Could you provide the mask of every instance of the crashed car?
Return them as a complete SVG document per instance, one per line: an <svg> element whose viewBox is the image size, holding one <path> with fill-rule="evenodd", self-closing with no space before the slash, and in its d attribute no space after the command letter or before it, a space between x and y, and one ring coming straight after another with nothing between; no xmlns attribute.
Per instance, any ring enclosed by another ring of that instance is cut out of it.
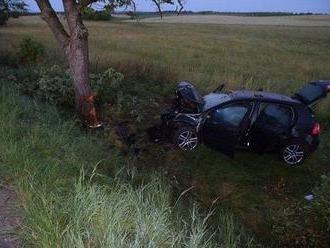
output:
<svg viewBox="0 0 330 248"><path fill-rule="evenodd" d="M320 126L311 110L313 106L330 92L330 80L311 82L292 96L288 96L270 92L242 90L223 93L223 85L213 92L202 97L193 85L187 81L179 83L176 90L176 98L172 107L161 116L161 125L157 127L158 132L154 138L154 142L170 137L171 141L179 148L185 151L191 151L195 149L202 143L233 158L236 151L241 149L253 151L258 153L275 152L279 154L281 160L290 166L298 166L313 152L317 149L319 142Z"/></svg>

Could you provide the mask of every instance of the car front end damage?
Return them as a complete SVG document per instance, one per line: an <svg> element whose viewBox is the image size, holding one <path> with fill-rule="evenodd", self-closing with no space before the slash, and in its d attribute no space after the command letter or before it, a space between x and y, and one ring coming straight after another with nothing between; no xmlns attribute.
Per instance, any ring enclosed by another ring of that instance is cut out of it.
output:
<svg viewBox="0 0 330 248"><path fill-rule="evenodd" d="M182 82L177 85L175 97L172 106L161 115L161 123L155 126L148 129L148 133L152 141L157 143L163 141L170 141L174 130L181 125L187 125L196 128L196 132L200 125L204 115L202 111L204 102L202 97L192 84L188 82Z"/></svg>
<svg viewBox="0 0 330 248"><path fill-rule="evenodd" d="M165 113L161 115L161 123L148 129L148 134L152 141L156 143L163 142L167 142L171 141L172 133L178 128L183 125L192 127L196 129L196 133L199 133L199 130L203 121L203 113L195 114L190 114L177 112L177 111L170 110Z"/></svg>

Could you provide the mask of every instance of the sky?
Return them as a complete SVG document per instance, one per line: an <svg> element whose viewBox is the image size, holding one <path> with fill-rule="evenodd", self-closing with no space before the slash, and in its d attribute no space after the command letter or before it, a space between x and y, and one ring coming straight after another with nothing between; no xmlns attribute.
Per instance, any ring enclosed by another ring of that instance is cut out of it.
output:
<svg viewBox="0 0 330 248"><path fill-rule="evenodd" d="M186 0L185 10L199 11L203 11L208 10L226 12L224 11L241 12L302 12L325 13L330 13L330 0ZM152 5L150 0L136 0L137 6L137 11L156 11L155 7ZM34 0L24 0L29 6L30 11L34 12L39 10ZM50 0L54 8L58 11L62 10L62 0Z"/></svg>

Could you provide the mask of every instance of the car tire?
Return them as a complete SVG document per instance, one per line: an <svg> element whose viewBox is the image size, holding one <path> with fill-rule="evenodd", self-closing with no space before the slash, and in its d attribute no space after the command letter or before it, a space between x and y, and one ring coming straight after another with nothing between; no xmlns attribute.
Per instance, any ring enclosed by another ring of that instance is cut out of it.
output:
<svg viewBox="0 0 330 248"><path fill-rule="evenodd" d="M288 142L281 148L280 153L280 159L289 167L298 167L303 164L303 163L308 156L308 150L307 146L303 142L297 141L290 141L292 142Z"/></svg>
<svg viewBox="0 0 330 248"><path fill-rule="evenodd" d="M198 147L199 143L199 140L198 135L195 128L194 127L184 126L180 126L173 134L173 138L172 136L173 142L179 149L180 149L184 151L190 151L194 150Z"/></svg>

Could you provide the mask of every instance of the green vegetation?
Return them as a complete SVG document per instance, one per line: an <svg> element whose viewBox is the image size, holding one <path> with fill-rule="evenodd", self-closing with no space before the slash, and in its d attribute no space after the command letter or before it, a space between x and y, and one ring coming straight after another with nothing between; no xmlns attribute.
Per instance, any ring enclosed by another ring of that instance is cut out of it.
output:
<svg viewBox="0 0 330 248"><path fill-rule="evenodd" d="M4 11L0 11L0 25L3 25L7 23L9 17L8 13Z"/></svg>
<svg viewBox="0 0 330 248"><path fill-rule="evenodd" d="M321 221L327 214L327 183L320 184L320 177L330 173L329 168L330 131L329 98L318 107L316 115L322 124L322 138L320 149L308 160L302 168L292 169L284 167L273 155L256 156L252 154L238 153L234 161L218 153L202 147L193 154L184 154L165 146L156 146L147 142L142 131L157 121L158 115L168 101L166 97L171 96L176 82L183 79L192 80L203 93L214 89L220 82L227 82L227 88L236 89L240 88L273 90L279 92L291 94L299 87L309 80L330 78L329 70L330 60L329 27L252 26L193 24L159 24L112 22L86 22L90 32L90 43L92 70L93 75L103 75L104 71L111 67L124 75L119 84L110 84L106 91L115 94L105 100L106 104L102 107L104 119L110 122L110 126L122 121L127 121L135 132L139 129L136 145L126 148L126 155L130 156L138 148L138 155L131 159L138 170L145 168L165 171L169 178L173 176L188 187L194 186L192 192L205 208L212 206L215 210L213 217L208 220L212 223L222 223L216 217L222 217L222 209L229 209L266 245L297 247L306 246L328 247L330 238L324 230L329 227L326 221ZM39 65L35 67L23 68L12 59L12 54L26 36L45 44L46 50L44 58L51 66L55 63L64 64L54 40L41 21L35 17L28 17L21 20L11 20L6 28L0 29L0 54L2 63L17 66L19 70L6 70L6 80L18 83L24 82L23 89L44 77L50 85L56 79L58 84L69 79L61 67L55 74ZM79 189L83 188L81 196L95 190L106 203L110 196L116 197L110 189L94 189L95 184L85 186L91 176L93 167L99 160L112 154L108 151L85 166L85 176L82 184L77 183L81 169L76 163L81 164L86 159L96 157L87 152L86 144L75 141L74 137L87 138L70 130L64 134L69 136L67 141L76 151L74 164L63 167L54 167L54 171L65 169L61 174L61 181L67 168L76 174L71 177L72 185ZM102 134L87 136L95 142L102 142L100 149L117 143L112 141L112 132L106 129ZM124 184L124 191L129 195L145 180L145 175L139 175L139 183ZM109 163L112 158L103 160L98 169L106 171L118 164ZM319 198L314 202L309 203L302 198L313 189ZM60 217L64 208L55 207L51 210L59 209L57 213L51 212L55 220L59 220L61 226L66 217ZM95 222L101 223L97 214L85 224L92 230L95 226ZM82 217L95 212L92 206L80 212ZM44 154L62 154L56 148L50 147ZM167 231L172 234L180 225L176 224ZM54 200L47 200L45 209L53 204ZM40 173L46 170L38 168L31 175ZM79 149L83 149L84 155L80 156ZM59 119L59 114L50 113ZM162 191L170 190L165 185ZM78 233L72 229L73 237ZM35 92L31 90L30 95L35 96ZM65 198L73 205L71 198ZM135 218L130 215L128 222ZM171 209L174 216L177 210ZM236 239L239 235L231 235ZM105 210L101 215L107 215ZM174 222L177 217L171 217ZM92 82L96 81L92 75ZM121 156L117 159L123 161Z"/></svg>
<svg viewBox="0 0 330 248"><path fill-rule="evenodd" d="M183 11L179 14L182 16L183 15L215 15L236 16L254 16L258 17L271 16L287 16L306 15L313 15L313 13L305 12L298 13L288 12L227 12L207 11L200 11L196 12L192 11ZM159 16L159 12L145 12L137 11L135 14L141 18L155 17ZM177 16L179 12L175 11L163 11L163 14L166 16L172 15L173 16Z"/></svg>
<svg viewBox="0 0 330 248"><path fill-rule="evenodd" d="M84 20L104 21L107 21L111 19L111 12L112 11L108 10L97 11L90 7L88 7L84 9L82 13L82 16Z"/></svg>
<svg viewBox="0 0 330 248"><path fill-rule="evenodd" d="M30 64L39 62L41 61L37 61L44 55L45 52L45 49L43 45L39 42L35 41L30 38L26 38L19 44L18 59L19 59L21 63L28 63Z"/></svg>
<svg viewBox="0 0 330 248"><path fill-rule="evenodd" d="M27 6L23 1L19 0L0 0L0 26L6 24L9 18L9 17L16 18L17 18L27 11Z"/></svg>
<svg viewBox="0 0 330 248"><path fill-rule="evenodd" d="M0 148L1 157L0 172L7 176L16 187L25 213L24 234L26 244L30 244L34 247L173 247L214 247L219 244L229 247L247 246L253 241L240 230L239 236L235 233L238 226L232 217L226 213L221 216L221 224L214 230L207 225L210 214L203 215L194 207L189 214L186 209L180 213L179 204L172 204L170 188L161 180L161 176L153 173L144 176L143 182L138 183L135 167L126 168L125 159L109 146L78 130L74 122L63 120L60 112L54 108L34 101L29 98L20 96L10 87L1 80L0 102L0 133L1 137Z"/></svg>

